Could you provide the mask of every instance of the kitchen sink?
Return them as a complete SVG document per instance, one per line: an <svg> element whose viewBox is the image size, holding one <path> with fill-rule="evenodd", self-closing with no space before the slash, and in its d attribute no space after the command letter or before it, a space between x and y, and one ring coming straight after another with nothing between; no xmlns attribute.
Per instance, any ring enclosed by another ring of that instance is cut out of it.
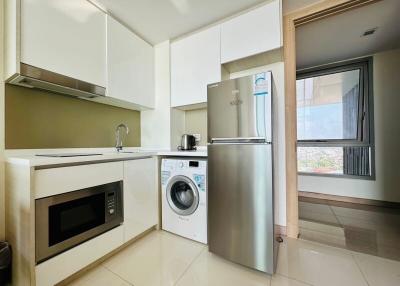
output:
<svg viewBox="0 0 400 286"><path fill-rule="evenodd" d="M91 156L104 155L100 153L56 153L54 154L36 154L36 156L45 157L54 157L58 158L65 157L76 157L87 156Z"/></svg>

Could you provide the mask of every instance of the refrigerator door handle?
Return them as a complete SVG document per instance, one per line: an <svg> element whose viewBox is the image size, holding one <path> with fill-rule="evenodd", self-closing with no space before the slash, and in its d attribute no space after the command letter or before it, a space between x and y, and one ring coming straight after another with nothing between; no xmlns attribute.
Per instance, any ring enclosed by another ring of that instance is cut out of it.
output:
<svg viewBox="0 0 400 286"><path fill-rule="evenodd" d="M262 143L269 144L271 143L267 141L265 137L236 137L232 138L211 138L211 144L235 144L235 143L239 144L250 143L248 144L255 143Z"/></svg>

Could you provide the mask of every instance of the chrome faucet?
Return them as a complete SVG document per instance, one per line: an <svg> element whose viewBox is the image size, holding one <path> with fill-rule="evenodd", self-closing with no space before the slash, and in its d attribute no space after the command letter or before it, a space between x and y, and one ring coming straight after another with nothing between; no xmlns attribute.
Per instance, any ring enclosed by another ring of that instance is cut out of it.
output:
<svg viewBox="0 0 400 286"><path fill-rule="evenodd" d="M118 152L122 151L123 147L122 137L120 131L121 133L121 129L125 129L126 134L129 134L129 129L125 124L121 123L116 128L116 148L117 152Z"/></svg>

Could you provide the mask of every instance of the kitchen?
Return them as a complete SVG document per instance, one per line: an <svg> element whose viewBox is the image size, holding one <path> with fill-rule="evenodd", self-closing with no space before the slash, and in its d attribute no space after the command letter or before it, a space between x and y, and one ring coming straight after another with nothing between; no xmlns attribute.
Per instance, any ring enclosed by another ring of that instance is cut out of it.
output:
<svg viewBox="0 0 400 286"><path fill-rule="evenodd" d="M4 190L0 196L4 212L1 216L2 236L12 247L12 285L277 285L328 285L329 271L321 274L319 282L298 276L286 267L293 255L307 249L309 256L316 250L323 260L336 250L296 240L298 232L290 219L291 206L287 197L291 183L288 171L288 126L285 70L287 66L284 50L284 15L304 7L293 1L219 1L207 10L207 3L197 4L190 1L168 1L162 4L134 3L102 0L94 1L6 0L2 6L4 21L2 38L4 110ZM353 260L346 261L349 280L341 280L343 285L364 285L365 281ZM336 273L344 270L337 259L333 258ZM333 7L334 1L324 1Z"/></svg>

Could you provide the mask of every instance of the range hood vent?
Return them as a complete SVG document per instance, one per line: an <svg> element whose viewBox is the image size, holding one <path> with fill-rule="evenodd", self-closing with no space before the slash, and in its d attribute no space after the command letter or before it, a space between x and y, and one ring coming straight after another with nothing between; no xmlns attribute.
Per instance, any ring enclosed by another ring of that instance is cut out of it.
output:
<svg viewBox="0 0 400 286"><path fill-rule="evenodd" d="M106 90L105 88L69 77L52 72L22 63L20 65L20 73L8 80L8 83L30 88L36 88L76 97L91 98L105 96Z"/></svg>

